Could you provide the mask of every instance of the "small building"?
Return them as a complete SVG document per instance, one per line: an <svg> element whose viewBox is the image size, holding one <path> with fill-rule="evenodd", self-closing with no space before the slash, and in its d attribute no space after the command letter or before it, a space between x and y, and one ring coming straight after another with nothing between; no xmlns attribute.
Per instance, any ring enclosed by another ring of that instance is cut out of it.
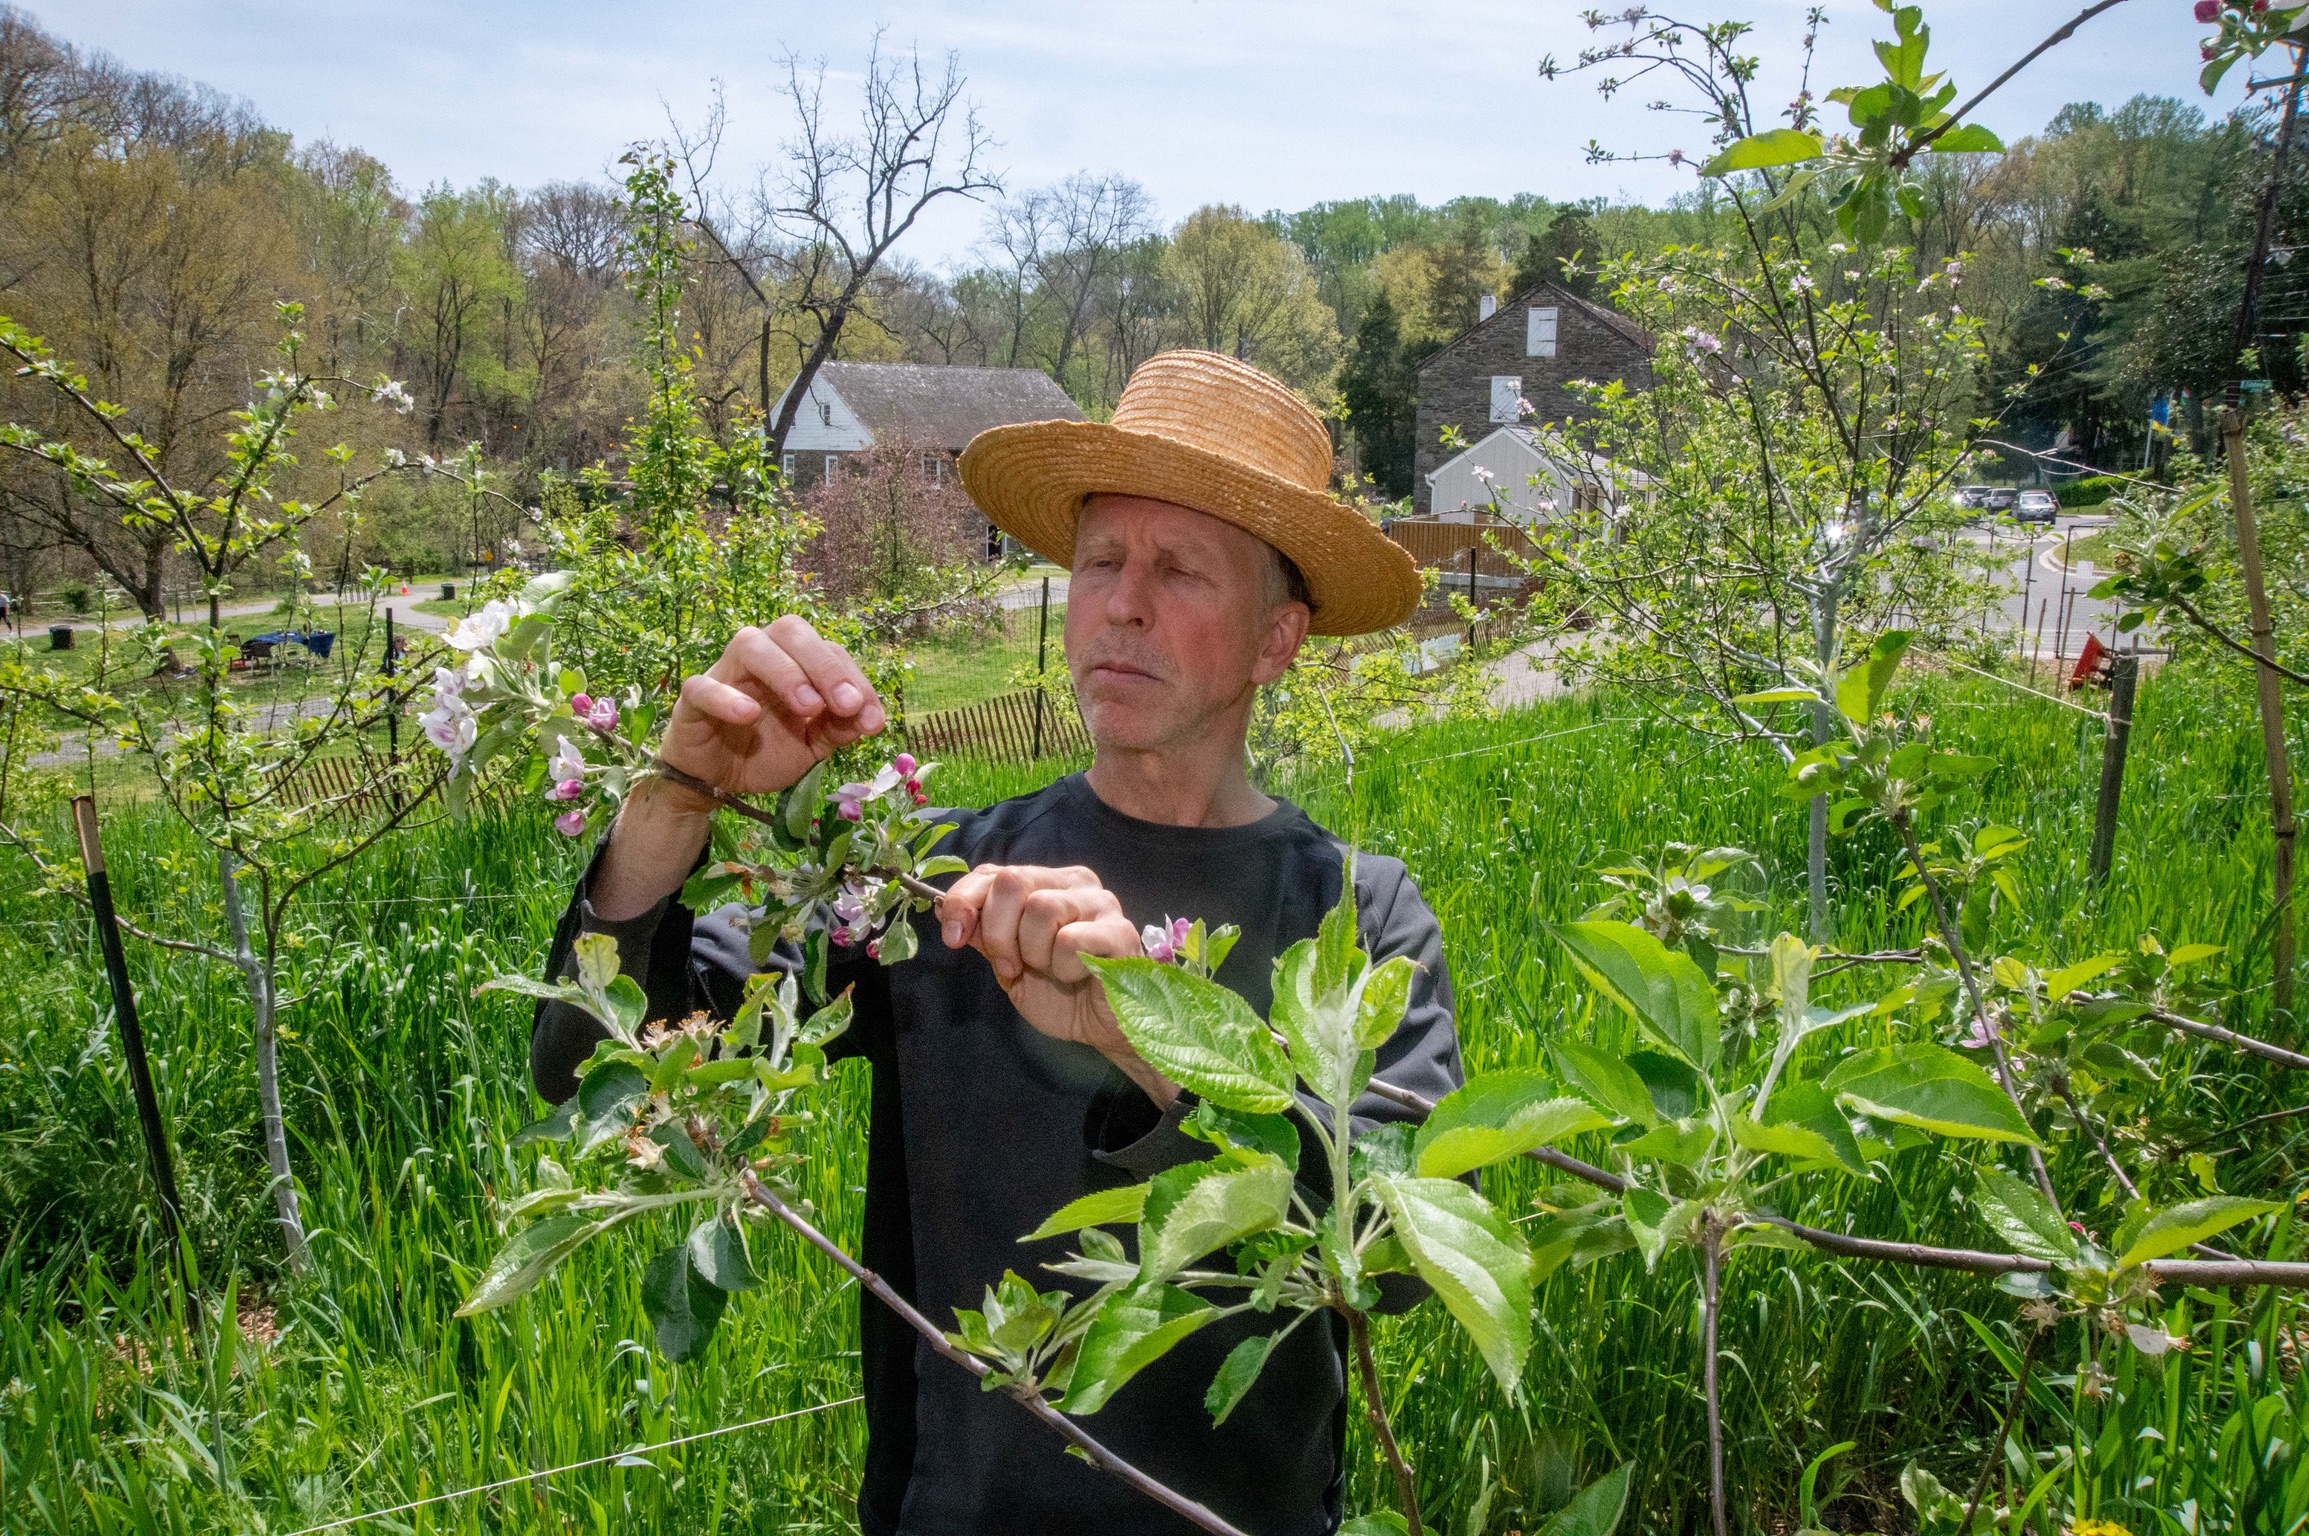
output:
<svg viewBox="0 0 2309 1536"><path fill-rule="evenodd" d="M1486 296L1476 323L1420 364L1415 422L1414 494L1417 511L1430 515L1450 507L1433 500L1434 475L1452 455L1441 443L1443 428L1456 427L1471 445L1503 426L1538 425L1582 418L1592 413L1569 387L1575 380L1597 383L1620 380L1640 389L1651 382L1652 339L1628 317L1552 282L1542 282L1498 307Z"/></svg>
<svg viewBox="0 0 2309 1536"><path fill-rule="evenodd" d="M812 377L784 446L782 467L790 484L800 489L820 482L848 456L894 435L938 456L931 465L936 478L952 473L952 462L978 432L994 426L1049 420L1083 421L1083 412L1055 381L1038 369L963 367L829 360ZM783 393L771 413L773 421L787 399Z"/></svg>
<svg viewBox="0 0 2309 1536"><path fill-rule="evenodd" d="M1445 461L1423 478L1431 517L1444 522L1476 522L1496 516L1526 527L1540 526L1571 512L1604 505L1614 488L1615 477L1608 461L1572 451L1539 429L1526 426L1500 426Z"/></svg>

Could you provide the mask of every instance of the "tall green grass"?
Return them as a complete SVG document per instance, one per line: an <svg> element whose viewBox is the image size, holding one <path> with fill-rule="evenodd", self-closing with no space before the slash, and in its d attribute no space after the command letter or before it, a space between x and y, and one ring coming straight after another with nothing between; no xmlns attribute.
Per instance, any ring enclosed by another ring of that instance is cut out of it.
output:
<svg viewBox="0 0 2309 1536"><path fill-rule="evenodd" d="M450 1313L495 1242L488 1199L528 1177L505 1135L529 1116L526 1007L472 987L498 971L536 967L580 853L524 814L414 833L347 871L303 909L284 1067L317 1273L293 1283L277 1271L237 986L209 964L130 948L184 1174L206 1326L175 1316L149 1224L137 1136L86 920L15 885L0 891L0 953L16 1002L0 1054L0 1526L12 1532L292 1531L325 1519L847 1397L856 1390L854 1290L795 1243L774 1246L774 1284L743 1297L708 1355L678 1368L653 1355L637 1289L648 1233L587 1249L533 1299L468 1323ZM1675 840L1746 845L1772 868L1771 922L1797 921L1803 823L1771 763L1597 698L1403 734L1384 755L1277 787L1366 848L1404 857L1444 924L1469 1066L1534 1063L1560 1028L1626 1033L1589 1004L1537 925L1593 903L1596 856ZM1803 1464L1844 1439L1859 1442L1823 1474L1838 1529L1908 1529L1893 1486L1912 1457L1961 1489L1977 1464L2009 1377L1963 1314L2009 1341L2015 1304L1981 1282L1767 1252L1732 1263L1724 1337L1732 1477L1752 1529L1791 1523ZM1698 1529L1705 1491L1694 1277L1673 1254L1649 1276L1632 1256L1553 1276L1542 1289L1526 1401L1506 1404L1435 1307L1383 1329L1395 1408L1433 1509L1456 1517L1494 1482L1491 1529L1527 1528L1573 1485L1625 1459L1638 1466L1632 1529ZM2027 831L2030 913L2003 918L2005 940L2048 955L2082 954L2141 932L2226 944L2239 975L2255 974L2270 850L2250 717L2180 687L2145 688L2115 881L2095 892L2083 876L2098 726L1981 683L1923 684L1945 739L2001 762L1974 809ZM2053 1510L2162 1531L2193 1507L2198 1531L2289 1532L2309 1489L2296 1452L2306 1417L2289 1302L2174 1295L2176 1317L2221 1323L2161 1367L2101 1355L2119 1379L2111 1398L2079 1398L2073 1325L2042 1368L2030 1428ZM450 1532L849 1529L863 1426L852 1406L420 1510L371 1529ZM1962 1202L1973 1155L1930 1151L1897 1158L1885 1179L1830 1188L1791 1214L1878 1235L1985 1243ZM120 809L106 829L123 909L164 929L216 924L207 867L145 810ZM2286 1101L2288 1086L2176 1044L2160 1117L2215 1129ZM1896 859L1887 841L1867 834L1835 849L1841 937L1853 946L1914 940L1879 894ZM832 1229L854 1235L863 1173L863 1083L850 1075L809 1180ZM2229 1189L2291 1188L2300 1136L2284 1121L2217 1164ZM1074 765L947 770L946 793L981 804ZM1352 1504L1381 1503L1379 1463L1358 1429L1350 1450ZM2096 1228L2115 1220L2084 1160L2061 1148ZM1514 1171L1492 1192L1525 1211L1542 1181ZM2182 1171L2158 1169L2155 1194L2176 1193Z"/></svg>

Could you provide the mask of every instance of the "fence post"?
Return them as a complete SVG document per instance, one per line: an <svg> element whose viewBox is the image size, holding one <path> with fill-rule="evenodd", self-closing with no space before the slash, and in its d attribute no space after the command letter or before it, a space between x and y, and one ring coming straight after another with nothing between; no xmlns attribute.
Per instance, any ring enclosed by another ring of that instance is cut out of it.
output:
<svg viewBox="0 0 2309 1536"><path fill-rule="evenodd" d="M89 899L94 913L141 1128L161 1200L161 1226L181 1275L180 1219L181 1203L166 1131L158 1102L120 935L98 831L96 804L92 796L82 795L72 801Z"/></svg>
<svg viewBox="0 0 2309 1536"><path fill-rule="evenodd" d="M2111 660L2111 688L2095 819L2089 857L2089 876L2095 884L2104 884L2109 877L2139 669L2137 654L2118 654Z"/></svg>
<svg viewBox="0 0 2309 1536"><path fill-rule="evenodd" d="M1468 632L1468 648L1471 656L1476 647L1477 637L1475 614L1478 600L1477 581L1477 570L1480 535L1480 525L1476 525L1476 538L1479 542L1470 544L1468 554L1468 575L1467 594L1470 607L1470 616Z"/></svg>
<svg viewBox="0 0 2309 1536"><path fill-rule="evenodd" d="M1037 657L1037 669L1033 726L1032 759L1038 761L1042 754L1043 744L1043 720L1046 690L1044 676L1046 668L1047 636L1050 596L1050 578L1046 576L1041 579L1040 612Z"/></svg>

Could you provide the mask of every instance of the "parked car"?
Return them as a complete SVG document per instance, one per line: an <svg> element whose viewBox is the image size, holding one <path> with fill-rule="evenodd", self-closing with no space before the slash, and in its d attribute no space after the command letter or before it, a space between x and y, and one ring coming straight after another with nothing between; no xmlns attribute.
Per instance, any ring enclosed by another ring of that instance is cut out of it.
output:
<svg viewBox="0 0 2309 1536"><path fill-rule="evenodd" d="M1992 488L1984 485L1973 485L1960 488L1955 494L1955 503L1960 509L1977 511L1987 507Z"/></svg>
<svg viewBox="0 0 2309 1536"><path fill-rule="evenodd" d="M2013 487L1992 487L1987 489L1987 494L1984 505L1988 511L2010 511L2016 504L2018 493Z"/></svg>
<svg viewBox="0 0 2309 1536"><path fill-rule="evenodd" d="M2049 525L2056 522L2059 506L2058 500L2054 493L2044 489L2032 488L2019 492L2012 514L2017 522L2039 522Z"/></svg>

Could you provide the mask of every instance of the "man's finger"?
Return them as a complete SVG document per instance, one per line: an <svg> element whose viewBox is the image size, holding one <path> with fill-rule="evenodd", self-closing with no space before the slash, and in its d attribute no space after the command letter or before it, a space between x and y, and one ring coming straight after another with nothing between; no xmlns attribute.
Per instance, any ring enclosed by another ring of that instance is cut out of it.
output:
<svg viewBox="0 0 2309 1536"><path fill-rule="evenodd" d="M984 906L997 880L1012 875L1024 882L1021 891L1048 888L1100 888L1096 872L1080 866L1064 867L980 865L959 876L940 905L943 941L952 949L973 943L981 923Z"/></svg>
<svg viewBox="0 0 2309 1536"><path fill-rule="evenodd" d="M880 728L883 712L875 692L853 659L839 646L819 636L806 621L789 614L773 623L768 636L803 669L810 683L836 716L857 720L864 731Z"/></svg>
<svg viewBox="0 0 2309 1536"><path fill-rule="evenodd" d="M1028 893L1021 906L1016 941L1020 961L1025 968L1052 974L1060 932L1071 927L1081 927L1110 918L1121 920L1120 908L1111 893L1097 888L1044 887Z"/></svg>
<svg viewBox="0 0 2309 1536"><path fill-rule="evenodd" d="M1115 958L1140 955L1144 952L1137 931L1124 916L1118 914L1070 924L1059 930L1053 942L1051 958L1042 969L1061 984L1072 984L1088 979L1091 973L1083 961L1084 957Z"/></svg>
<svg viewBox="0 0 2309 1536"><path fill-rule="evenodd" d="M789 717L805 723L825 713L826 701L798 661L767 632L750 626L737 632L709 674L735 687L751 680L765 691L765 697L775 699Z"/></svg>
<svg viewBox="0 0 2309 1536"><path fill-rule="evenodd" d="M681 701L713 722L738 726L750 725L759 718L764 706L755 697L708 674L695 674L684 679L680 688Z"/></svg>
<svg viewBox="0 0 2309 1536"><path fill-rule="evenodd" d="M974 944L987 958L999 980L1007 984L1023 973L1024 967L1018 948L1018 929L1026 899L1036 888L1025 871L1013 868L998 869L989 884L980 910Z"/></svg>

